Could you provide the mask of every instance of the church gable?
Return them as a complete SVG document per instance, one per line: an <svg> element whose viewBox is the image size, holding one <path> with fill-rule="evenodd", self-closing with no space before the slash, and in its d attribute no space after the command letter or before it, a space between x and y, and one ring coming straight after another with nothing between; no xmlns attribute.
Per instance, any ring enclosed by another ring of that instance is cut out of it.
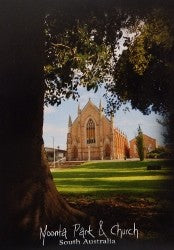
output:
<svg viewBox="0 0 174 250"><path fill-rule="evenodd" d="M94 117L93 118L95 121L96 123L99 118L100 114L100 113L99 109L89 100L88 102L81 111L81 115L82 119L86 120L87 118L87 121L90 117Z"/></svg>
<svg viewBox="0 0 174 250"><path fill-rule="evenodd" d="M99 107L95 106L89 98L88 102L81 111L80 106L78 106L78 115L72 124L71 119L69 119L69 131L67 139L67 156L68 160L86 160L109 159L113 159L119 157L119 158L124 156L124 136L120 137L119 143L114 142L114 136L113 117L110 121L107 117L105 117L102 111L102 106L100 101ZM121 147L120 151L117 153L115 147Z"/></svg>
<svg viewBox="0 0 174 250"><path fill-rule="evenodd" d="M110 120L108 119L103 115L102 118L103 128L106 132L107 130L109 134L112 127L111 125L112 125Z"/></svg>
<svg viewBox="0 0 174 250"><path fill-rule="evenodd" d="M81 111L79 107L78 114L78 116L77 117L72 124L72 127L76 127L78 123L80 120L81 118L81 124L82 122L84 127L85 126L87 122L91 117L97 125L100 118L100 110L97 106L93 104L91 100L89 99L88 103L84 106L82 110ZM102 115L101 116L102 122L105 126L106 127L111 125L111 121L104 115L103 114L101 110Z"/></svg>

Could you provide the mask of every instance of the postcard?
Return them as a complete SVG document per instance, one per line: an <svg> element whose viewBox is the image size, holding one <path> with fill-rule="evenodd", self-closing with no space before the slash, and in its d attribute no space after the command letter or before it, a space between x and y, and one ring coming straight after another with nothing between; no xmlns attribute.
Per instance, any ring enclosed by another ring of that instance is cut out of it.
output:
<svg viewBox="0 0 174 250"><path fill-rule="evenodd" d="M174 168L174 137L173 128L174 116L173 103L174 89L173 85L174 61L174 7L172 1L146 1L87 0L15 1L1 0L0 5L1 12L0 19L0 135L1 140L0 175L1 194L0 205L0 249L115 249L159 249L163 250L173 249L174 241Z"/></svg>

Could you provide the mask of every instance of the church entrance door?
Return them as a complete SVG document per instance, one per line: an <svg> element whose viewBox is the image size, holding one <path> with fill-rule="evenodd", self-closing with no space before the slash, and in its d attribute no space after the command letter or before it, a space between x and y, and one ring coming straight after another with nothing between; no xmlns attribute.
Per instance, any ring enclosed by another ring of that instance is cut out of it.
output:
<svg viewBox="0 0 174 250"><path fill-rule="evenodd" d="M76 146L74 146L72 152L72 160L78 160L78 151Z"/></svg>
<svg viewBox="0 0 174 250"><path fill-rule="evenodd" d="M108 144L105 146L104 155L104 159L110 159L111 154L111 150L109 145Z"/></svg>

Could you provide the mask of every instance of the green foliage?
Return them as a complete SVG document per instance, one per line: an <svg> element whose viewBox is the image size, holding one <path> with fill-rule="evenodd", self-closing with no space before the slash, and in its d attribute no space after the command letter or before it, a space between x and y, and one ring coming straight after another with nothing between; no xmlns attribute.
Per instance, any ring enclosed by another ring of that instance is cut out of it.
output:
<svg viewBox="0 0 174 250"><path fill-rule="evenodd" d="M138 155L140 159L140 161L143 161L144 159L144 144L143 133L140 126L138 128L138 135L136 137L136 143Z"/></svg>
<svg viewBox="0 0 174 250"><path fill-rule="evenodd" d="M147 153L146 157L148 158L159 159L171 158L171 151L165 147L160 147L158 148L157 148L154 150L148 153Z"/></svg>
<svg viewBox="0 0 174 250"><path fill-rule="evenodd" d="M170 31L169 24L163 15L158 11L156 11L144 23L138 26L136 33L137 33L133 42L129 47L130 57L130 63L132 63L134 70L137 74L142 75L146 70L150 64L151 61L155 59L156 56L153 50L154 46L158 48L160 47L165 53L168 53L171 49L173 45L174 38Z"/></svg>
<svg viewBox="0 0 174 250"><path fill-rule="evenodd" d="M45 73L47 81L46 101L52 104L59 103L62 98L69 98L71 95L75 100L78 96L77 88L79 85L86 86L89 91L89 89L94 88L97 90L98 85L106 78L109 73L110 67L109 62L111 51L110 47L103 44L98 45L94 39L94 34L89 30L87 25L82 26L78 24L73 30L67 30L55 43L51 43L51 47L49 49L49 53L54 54L54 60L49 64L45 66ZM54 94L55 98L52 98Z"/></svg>
<svg viewBox="0 0 174 250"><path fill-rule="evenodd" d="M106 88L107 106L108 113L114 112L124 103L130 102L133 109L138 109L145 114L149 114L152 110L159 113L166 113L169 109L169 93L173 72L173 66L174 64L172 55L174 51L174 46L173 25L167 11L162 10L140 13L126 9L116 9L113 2L113 8L105 8L98 6L98 9L93 9L85 10L84 15L78 13L74 16L67 17L74 20L67 21L63 25L63 17L47 15L45 23L46 47L46 60L45 69L46 89L45 102L52 105L56 104L59 105L62 99L71 98L78 99L78 88L80 85L85 86L89 91L92 87L96 92L99 85L104 83ZM120 39L125 41L123 53L118 57L119 43ZM130 39L130 33L134 34L133 39ZM128 35L122 32L127 30Z"/></svg>
<svg viewBox="0 0 174 250"><path fill-rule="evenodd" d="M85 86L89 91L92 87L96 92L99 85L111 81L113 62L112 58L114 54L115 45L122 36L121 27L126 25L127 14L116 11L109 14L101 11L101 15L97 19L94 14L91 14L91 18L87 18L80 22L78 19L75 19L73 26L71 28L67 28L60 34L55 32L56 26L59 23L52 17L48 16L46 19L46 28L45 33L47 42L46 43L46 51L47 63L45 66L46 91L45 102L52 105L56 104L60 104L62 99L71 97L74 99L78 99L78 86Z"/></svg>
<svg viewBox="0 0 174 250"><path fill-rule="evenodd" d="M131 103L132 108L141 110L145 114L149 114L152 110L159 113L165 114L169 109L170 101L170 92L173 75L173 67L174 63L171 56L174 52L174 46L173 25L166 13L159 11L154 11L147 16L142 22L136 23L133 31L135 35L133 39L128 44L127 42L128 49L124 50L122 54L115 65L114 76L114 83L106 86L108 93L112 93L111 97L109 100L108 108L113 107L113 111L117 105L116 98L119 97L120 102L124 103L128 101Z"/></svg>

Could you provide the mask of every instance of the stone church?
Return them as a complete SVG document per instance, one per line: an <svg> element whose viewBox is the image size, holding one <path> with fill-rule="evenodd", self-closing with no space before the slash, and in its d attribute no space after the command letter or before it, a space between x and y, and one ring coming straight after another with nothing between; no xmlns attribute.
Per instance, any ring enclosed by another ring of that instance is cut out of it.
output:
<svg viewBox="0 0 174 250"><path fill-rule="evenodd" d="M67 160L70 161L96 160L111 159L122 159L129 156L129 150L128 141L126 135L118 129L114 127L114 123L113 118L109 119L103 114L103 109L100 101L99 107L93 104L93 103L89 98L89 100L82 110L78 105L78 115L76 119L72 122L70 115L69 118L68 130L67 139Z"/></svg>

